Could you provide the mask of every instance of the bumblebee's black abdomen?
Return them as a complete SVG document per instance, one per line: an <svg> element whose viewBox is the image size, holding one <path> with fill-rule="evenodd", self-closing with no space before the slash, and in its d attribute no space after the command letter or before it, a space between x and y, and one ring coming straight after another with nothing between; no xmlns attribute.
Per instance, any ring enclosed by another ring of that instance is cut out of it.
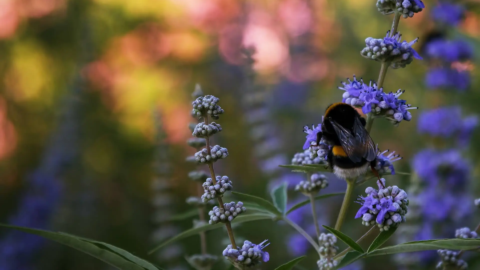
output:
<svg viewBox="0 0 480 270"><path fill-rule="evenodd" d="M352 131L356 118L359 118L363 125L365 120L360 115L352 106L344 103L334 103L327 108L324 117L326 119L333 119L337 123L348 130ZM322 127L323 135L324 139L332 144L336 145L340 145L340 141L330 121L323 120Z"/></svg>

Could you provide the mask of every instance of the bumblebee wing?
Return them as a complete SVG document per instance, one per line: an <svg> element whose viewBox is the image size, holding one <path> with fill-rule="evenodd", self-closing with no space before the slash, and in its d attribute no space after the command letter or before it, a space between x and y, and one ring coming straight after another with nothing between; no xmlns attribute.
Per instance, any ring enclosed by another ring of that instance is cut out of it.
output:
<svg viewBox="0 0 480 270"><path fill-rule="evenodd" d="M348 156L353 162L357 163L361 161L363 157L363 154L358 150L361 150L360 143L354 135L348 130L331 119L329 119L329 120L333 127L340 141L341 145L345 152Z"/></svg>
<svg viewBox="0 0 480 270"><path fill-rule="evenodd" d="M358 147L360 147L363 154L363 158L370 162L371 161L375 160L375 159L377 155L377 149L375 145L375 144L362 124L358 116L357 118L356 116L353 131L355 137L359 143Z"/></svg>

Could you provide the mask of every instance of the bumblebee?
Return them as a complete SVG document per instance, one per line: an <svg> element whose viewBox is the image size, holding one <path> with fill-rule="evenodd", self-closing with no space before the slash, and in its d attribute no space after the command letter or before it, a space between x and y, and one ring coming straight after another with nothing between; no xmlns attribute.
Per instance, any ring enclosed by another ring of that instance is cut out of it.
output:
<svg viewBox="0 0 480 270"><path fill-rule="evenodd" d="M378 150L376 146L365 127L367 121L352 106L345 103L335 103L327 107L321 126L323 131L317 134L317 145L322 141L332 147L327 156L327 160L336 175L342 178L349 179L355 178L366 173L369 167L378 175L374 169Z"/></svg>

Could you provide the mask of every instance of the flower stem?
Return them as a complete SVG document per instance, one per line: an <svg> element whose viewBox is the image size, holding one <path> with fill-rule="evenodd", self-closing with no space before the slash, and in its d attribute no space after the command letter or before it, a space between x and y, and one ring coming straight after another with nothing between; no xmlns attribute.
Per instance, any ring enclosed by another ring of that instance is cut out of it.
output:
<svg viewBox="0 0 480 270"><path fill-rule="evenodd" d="M386 74L391 63L389 61L385 61L381 63L381 66L377 82L377 86L380 90L383 86L386 75ZM391 28L390 33L390 37L394 36L398 29L399 24L401 16L400 12L396 11L395 14ZM370 133L374 121L374 117L372 113L370 112L367 116L367 121L366 130Z"/></svg>
<svg viewBox="0 0 480 270"><path fill-rule="evenodd" d="M314 195L310 193L309 195L313 219L316 231L317 236L317 240L320 236L320 229L319 227L317 215L315 205L315 200ZM311 176L311 173L307 173L308 182L309 180L312 184Z"/></svg>
<svg viewBox="0 0 480 270"><path fill-rule="evenodd" d="M315 249L318 253L319 246L318 245L310 235L297 224L287 217L283 217L283 220L292 227L300 233Z"/></svg>
<svg viewBox="0 0 480 270"><path fill-rule="evenodd" d="M371 112L367 114L366 127L367 132L370 133L374 120L374 116Z"/></svg>
<svg viewBox="0 0 480 270"><path fill-rule="evenodd" d="M348 209L350 202L351 204L354 189L355 185L355 179L346 179L347 185L347 187L343 202L337 220L335 227L336 230L341 230L341 228L344 222Z"/></svg>
<svg viewBox="0 0 480 270"><path fill-rule="evenodd" d="M231 226L230 221L227 220L225 224L230 241L232 245L232 248L237 248L237 246L235 242L233 231ZM211 175L212 181L215 186L216 183L216 177L213 165L213 163L208 163L209 170ZM210 138L208 135L206 138L206 146L208 155L211 155L210 142ZM224 210L224 205L222 197L218 197L217 200L220 208ZM208 125L208 115L203 116L205 120L205 124Z"/></svg>

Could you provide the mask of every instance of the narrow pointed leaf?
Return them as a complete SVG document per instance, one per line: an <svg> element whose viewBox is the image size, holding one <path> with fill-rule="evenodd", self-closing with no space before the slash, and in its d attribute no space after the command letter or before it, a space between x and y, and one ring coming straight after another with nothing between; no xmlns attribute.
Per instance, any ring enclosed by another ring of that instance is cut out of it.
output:
<svg viewBox="0 0 480 270"><path fill-rule="evenodd" d="M379 234L371 244L368 249L367 253L369 253L377 249L385 243L395 232L397 228L398 227L391 227L388 231L384 231Z"/></svg>
<svg viewBox="0 0 480 270"><path fill-rule="evenodd" d="M346 244L352 248L353 249L361 253L364 253L364 250L361 248L359 244L358 244L352 239L348 236L343 233L328 226L324 225L322 226L336 236Z"/></svg>
<svg viewBox="0 0 480 270"><path fill-rule="evenodd" d="M273 202L275 206L280 212L282 216L285 214L287 203L287 185L288 184L284 183L283 184L279 186L272 190L271 194Z"/></svg>
<svg viewBox="0 0 480 270"><path fill-rule="evenodd" d="M266 211L275 215L279 215L281 216L282 214L272 203L260 197L255 196L247 194L236 192L232 192L233 196L234 195L242 201L246 202L253 203L259 206L258 210L259 209Z"/></svg>
<svg viewBox="0 0 480 270"><path fill-rule="evenodd" d="M336 269L341 269L341 268L353 263L354 262L364 257L366 255L357 251L351 251L346 254L338 265L337 265Z"/></svg>
<svg viewBox="0 0 480 270"><path fill-rule="evenodd" d="M186 212L178 214L172 216L168 219L161 222L159 223L164 223L168 222L185 220L191 218L198 216L198 211L197 209L193 209Z"/></svg>
<svg viewBox="0 0 480 270"><path fill-rule="evenodd" d="M151 263L143 259L139 258L128 252L122 249L107 243L89 239L81 237L79 237L80 239L91 243L94 244L102 246L106 249L110 249L110 250L139 265L148 270L157 270L158 268ZM70 234L62 233L61 234L68 235Z"/></svg>
<svg viewBox="0 0 480 270"><path fill-rule="evenodd" d="M0 224L1 227L13 229L40 236L59 243L73 248L90 255L106 263L119 269L143 270L147 269L152 270L158 270L160 269L126 251L116 247L114 252L111 248L105 248L96 244L75 236L64 233L54 232L14 226L2 224ZM142 265L148 265L150 268L146 268Z"/></svg>
<svg viewBox="0 0 480 270"><path fill-rule="evenodd" d="M367 257L392 254L412 252L422 251L429 250L446 249L457 250L464 250L475 249L480 246L480 239L462 239L454 238L452 239L429 240L409 242L397 245L376 249L376 250L368 254L367 253Z"/></svg>
<svg viewBox="0 0 480 270"><path fill-rule="evenodd" d="M300 256L302 257L298 257L274 269L277 270L289 270L293 269L294 266L302 260L306 258L306 256Z"/></svg>
<svg viewBox="0 0 480 270"><path fill-rule="evenodd" d="M301 202L291 207L286 213L287 215L292 212L296 210L301 207L310 203L310 200L308 199L306 200ZM319 200L331 197L336 196L344 195L346 193L340 192L342 193L334 193L321 195L317 196L313 199L318 200Z"/></svg>
<svg viewBox="0 0 480 270"><path fill-rule="evenodd" d="M225 225L222 223L218 223L213 225L207 224L203 226L196 227L185 231L177 235L176 235L160 244L150 251L148 254L151 254L161 248L167 245L188 237L195 235L203 231L207 231L220 228ZM255 214L245 215L241 215L235 218L232 223L240 223L252 221L261 220L271 219L275 217L274 215L261 213L257 213Z"/></svg>
<svg viewBox="0 0 480 270"><path fill-rule="evenodd" d="M329 169L325 167L327 166L321 165L280 165L280 167L290 169L295 171L304 172L327 172L332 171Z"/></svg>

